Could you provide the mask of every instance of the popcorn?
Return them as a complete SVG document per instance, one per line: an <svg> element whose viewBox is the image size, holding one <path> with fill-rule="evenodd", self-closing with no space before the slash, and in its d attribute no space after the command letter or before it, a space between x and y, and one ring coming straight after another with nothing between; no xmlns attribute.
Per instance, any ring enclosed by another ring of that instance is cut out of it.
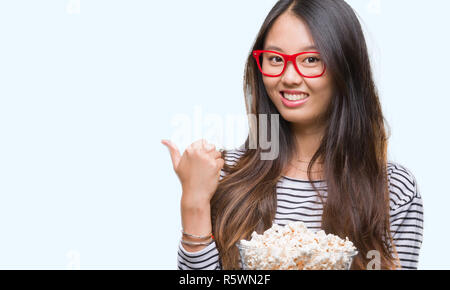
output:
<svg viewBox="0 0 450 290"><path fill-rule="evenodd" d="M314 233L308 229L303 222L294 222L283 227L275 224L261 235L255 232L252 233L250 241L245 240L241 240L238 246L244 269L255 270L296 269L300 270L335 269L349 269L354 255L357 255L356 248L347 236L344 240L333 234L327 234L322 230Z"/></svg>

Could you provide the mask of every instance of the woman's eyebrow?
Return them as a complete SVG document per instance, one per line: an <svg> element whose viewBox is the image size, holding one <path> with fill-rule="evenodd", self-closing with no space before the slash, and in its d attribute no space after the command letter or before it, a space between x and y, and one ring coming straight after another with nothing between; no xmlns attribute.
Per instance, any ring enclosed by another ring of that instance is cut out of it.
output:
<svg viewBox="0 0 450 290"><path fill-rule="evenodd" d="M282 52L284 51L280 48L276 46L271 45L267 47L263 50L276 50ZM305 47L299 51L315 50L318 49L313 45L311 45L306 47Z"/></svg>

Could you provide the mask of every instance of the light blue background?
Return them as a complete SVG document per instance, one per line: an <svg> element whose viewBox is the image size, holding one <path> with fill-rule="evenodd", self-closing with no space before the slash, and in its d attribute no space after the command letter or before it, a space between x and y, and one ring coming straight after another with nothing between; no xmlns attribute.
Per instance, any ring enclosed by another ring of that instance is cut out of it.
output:
<svg viewBox="0 0 450 290"><path fill-rule="evenodd" d="M224 118L229 114L245 114L242 86L244 62L262 22L275 0L244 0L223 1L201 0L143 1L81 0L79 9L68 0L14 1L0 0L0 268L37 269L47 268L66 269L175 269L180 231L180 185L171 165L167 149L160 144L160 139L173 137L175 133L174 121L179 115L194 116L195 108L200 108L204 114L215 114ZM388 156L412 171L416 177L424 201L425 215L425 231L419 266L423 269L450 268L450 254L447 247L450 236L448 229L450 194L447 184L450 140L447 127L450 122L448 77L450 42L448 36L450 2L442 0L419 1L415 0L348 0L363 19L385 115L392 129ZM194 127L189 139L178 144L181 150L198 137ZM235 138L234 144L239 145L244 139Z"/></svg>

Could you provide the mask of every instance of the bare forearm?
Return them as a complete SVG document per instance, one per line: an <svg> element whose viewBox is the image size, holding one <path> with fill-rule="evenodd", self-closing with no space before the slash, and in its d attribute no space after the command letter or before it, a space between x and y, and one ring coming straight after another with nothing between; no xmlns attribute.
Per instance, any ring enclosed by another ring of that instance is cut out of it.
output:
<svg viewBox="0 0 450 290"><path fill-rule="evenodd" d="M204 202L200 202L192 203L188 201L182 200L181 203L181 210L182 226L185 232L193 235L200 236L205 236L211 233L212 229L211 220L210 207L209 203ZM192 252L196 252L201 250L205 248L205 245L193 246L184 244L183 246L187 251ZM188 236L184 235L183 240L190 242L199 242L199 240Z"/></svg>

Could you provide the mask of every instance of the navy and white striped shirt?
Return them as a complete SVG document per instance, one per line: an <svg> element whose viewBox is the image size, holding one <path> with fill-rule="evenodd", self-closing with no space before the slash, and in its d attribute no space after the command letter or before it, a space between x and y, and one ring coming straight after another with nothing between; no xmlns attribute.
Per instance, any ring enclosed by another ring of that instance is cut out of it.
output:
<svg viewBox="0 0 450 290"><path fill-rule="evenodd" d="M387 166L390 196L390 228L394 243L403 269L417 269L418 260L423 237L423 204L415 178L409 170L397 163L389 162ZM309 181L295 179L283 176L277 183L277 208L274 223L284 226L290 222L301 221L312 231L317 231L321 229L322 204ZM178 269L182 270L195 269L203 269L208 270L221 269L219 261L219 253L214 242L198 252L190 252L186 251L180 241L178 253ZM233 165L244 152L236 149L227 151L225 158L226 164ZM314 183L326 202L326 181L314 181ZM220 177L224 176L223 170Z"/></svg>

